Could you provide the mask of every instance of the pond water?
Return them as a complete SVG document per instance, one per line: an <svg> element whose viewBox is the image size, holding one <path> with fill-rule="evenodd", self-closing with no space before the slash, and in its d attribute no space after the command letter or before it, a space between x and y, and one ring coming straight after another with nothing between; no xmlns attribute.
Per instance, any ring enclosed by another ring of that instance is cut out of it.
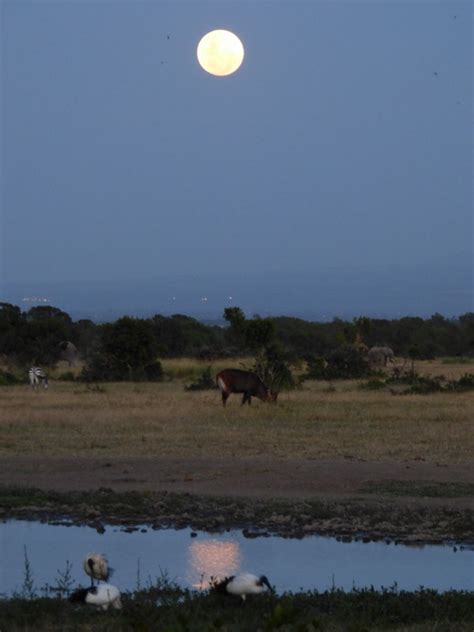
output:
<svg viewBox="0 0 474 632"><path fill-rule="evenodd" d="M129 534L117 526L108 525L103 535L88 526L57 526L37 522L12 520L0 524L0 593L6 595L22 589L24 578L24 554L26 549L36 589L46 584L56 585L59 571L65 571L67 559L72 565L72 576L76 584L88 585L89 580L83 572L82 561L86 553L93 551L105 553L115 571L111 582L123 590L134 590L139 586L144 587L163 573L183 587L192 588L206 587L210 576L222 577L244 571L267 575L278 592L316 589L323 591L334 586L345 590L373 586L377 589L397 584L400 589L414 590L422 586L443 591L451 589L474 590L474 550L468 547L433 545L418 547L382 543L343 542L327 537L309 536L302 539L287 539L275 536L248 539L239 531L230 531L220 534L198 532L194 538L190 529L174 530L153 530L144 526Z"/></svg>

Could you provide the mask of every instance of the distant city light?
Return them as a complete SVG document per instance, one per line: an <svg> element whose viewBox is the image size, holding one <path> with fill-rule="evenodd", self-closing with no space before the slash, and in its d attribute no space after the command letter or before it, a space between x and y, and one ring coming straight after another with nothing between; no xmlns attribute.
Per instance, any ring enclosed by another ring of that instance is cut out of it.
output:
<svg viewBox="0 0 474 632"><path fill-rule="evenodd" d="M48 298L44 297L26 297L22 298L23 303L24 302L40 302L47 303L51 301Z"/></svg>

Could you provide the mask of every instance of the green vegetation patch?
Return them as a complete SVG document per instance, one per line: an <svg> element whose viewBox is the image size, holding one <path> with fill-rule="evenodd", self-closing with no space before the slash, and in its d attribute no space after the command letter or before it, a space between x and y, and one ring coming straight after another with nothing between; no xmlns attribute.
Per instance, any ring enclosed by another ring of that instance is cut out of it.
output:
<svg viewBox="0 0 474 632"><path fill-rule="evenodd" d="M20 384L24 382L24 380L19 379L16 375L6 370L0 369L0 386L8 386Z"/></svg>
<svg viewBox="0 0 474 632"><path fill-rule="evenodd" d="M470 373L466 373L456 380L447 380L445 376L441 375L434 376L426 375L421 375L413 370L405 372L396 369L391 377L384 379L371 379L360 384L359 388L363 390L382 390L393 386L397 387L404 386L403 390L396 390L390 389L393 395L420 394L428 395L433 393L446 392L460 393L474 390L474 374Z"/></svg>
<svg viewBox="0 0 474 632"><path fill-rule="evenodd" d="M457 380L452 380L448 382L446 386L446 390L459 391L463 391L474 390L474 374L470 373L466 373Z"/></svg>
<svg viewBox="0 0 474 632"><path fill-rule="evenodd" d="M72 605L66 599L52 598L36 598L26 599L19 596L10 600L0 600L0 628L11 632L69 630L160 632L208 632L220 630L224 632L265 632L273 630L298 632L327 631L353 632L410 629L415 624L417 630L455 630L459 632L471 630L474 624L474 592L452 591L444 593L422 589L415 592L398 591L395 587L381 591L367 589L348 592L333 590L322 593L312 591L279 596L270 594L248 599L245 605L237 598L222 596L207 591L197 592L182 589L168 582L158 581L146 589L122 595L123 610L98 613L93 607Z"/></svg>
<svg viewBox="0 0 474 632"><path fill-rule="evenodd" d="M188 385L185 385L184 390L188 391L212 390L217 388L216 383L212 375L210 365L207 368L203 370L199 376L196 381Z"/></svg>
<svg viewBox="0 0 474 632"><path fill-rule="evenodd" d="M454 498L459 497L474 496L474 483L452 482L441 482L409 481L390 480L382 482L366 482L360 490L366 493L387 494L391 494L399 496L424 497L433 497Z"/></svg>
<svg viewBox="0 0 474 632"><path fill-rule="evenodd" d="M442 359L442 363L445 364L449 365L470 364L474 364L474 357L462 356L458 356L454 357L445 357Z"/></svg>
<svg viewBox="0 0 474 632"><path fill-rule="evenodd" d="M388 387L385 381L377 378L375 378L370 380L366 382L360 384L359 388L363 390L375 391L382 390Z"/></svg>

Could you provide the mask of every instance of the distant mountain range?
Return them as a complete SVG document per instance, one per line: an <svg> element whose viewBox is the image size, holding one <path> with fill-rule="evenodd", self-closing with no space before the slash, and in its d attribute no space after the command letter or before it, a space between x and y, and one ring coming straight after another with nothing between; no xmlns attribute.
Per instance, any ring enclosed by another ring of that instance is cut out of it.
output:
<svg viewBox="0 0 474 632"><path fill-rule="evenodd" d="M385 318L396 318L407 315L426 317L438 312L446 316L454 316L474 310L473 297L472 268L465 266L406 266L400 265L368 270L355 266L349 269L329 268L315 272L288 273L283 269L270 273L257 270L252 274L201 277L190 275L177 278L164 275L146 279L126 279L109 281L5 283L1 286L1 300L20 305L24 311L37 304L52 304L69 313L74 319L89 318L98 321L114 320L124 314L145 317L158 313L165 315L183 313L206 321L213 320L220 322L225 306L240 306L249 317L255 314L296 316L309 320L329 320L334 317L347 318L362 315Z"/></svg>

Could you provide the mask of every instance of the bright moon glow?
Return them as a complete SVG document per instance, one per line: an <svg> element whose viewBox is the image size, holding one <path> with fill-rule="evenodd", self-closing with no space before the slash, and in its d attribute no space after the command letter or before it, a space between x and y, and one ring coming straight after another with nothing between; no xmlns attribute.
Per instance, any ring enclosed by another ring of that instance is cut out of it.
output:
<svg viewBox="0 0 474 632"><path fill-rule="evenodd" d="M202 68L211 74L218 76L225 76L233 73L241 66L244 56L244 49L242 43L238 37L231 32L224 30L214 30L203 36L198 45L197 50L197 58Z"/></svg>

